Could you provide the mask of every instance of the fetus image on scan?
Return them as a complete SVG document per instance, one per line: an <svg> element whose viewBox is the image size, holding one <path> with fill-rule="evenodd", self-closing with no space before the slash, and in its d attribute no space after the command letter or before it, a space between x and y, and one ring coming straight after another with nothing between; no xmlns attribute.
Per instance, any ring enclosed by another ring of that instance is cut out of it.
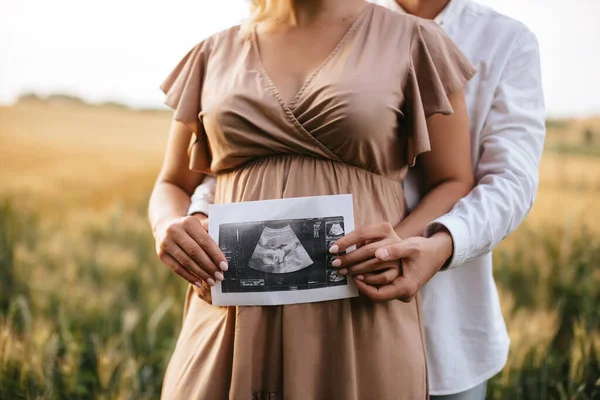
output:
<svg viewBox="0 0 600 400"><path fill-rule="evenodd" d="M278 274L283 274L298 271L315 263L311 258L290 226L288 225L280 229L276 229L265 227L261 235L248 264L250 268L260 271Z"/></svg>
<svg viewBox="0 0 600 400"><path fill-rule="evenodd" d="M341 236L344 234L344 230L343 229L339 223L333 223L330 228L328 233L330 237L331 236Z"/></svg>
<svg viewBox="0 0 600 400"><path fill-rule="evenodd" d="M330 282L334 283L343 281L347 278L344 276L339 274L337 270L327 271L327 275L329 282Z"/></svg>

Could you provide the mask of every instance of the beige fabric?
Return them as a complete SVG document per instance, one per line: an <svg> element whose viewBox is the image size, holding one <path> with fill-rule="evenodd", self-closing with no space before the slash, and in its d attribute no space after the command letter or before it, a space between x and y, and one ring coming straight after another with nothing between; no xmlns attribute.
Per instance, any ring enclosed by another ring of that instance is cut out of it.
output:
<svg viewBox="0 0 600 400"><path fill-rule="evenodd" d="M285 104L262 66L254 42L241 39L238 26L213 36L194 47L163 84L167 104L175 110L176 118L198 134L191 151L191 168L217 175L216 203L349 193L353 194L356 226L385 221L397 225L406 213L400 178L419 153L430 150L425 118L435 113L452 113L446 93L464 86L475 70L436 24L368 4L339 45L307 83L291 105ZM196 293L190 288L186 301L184 324L165 377L163 392L164 399L425 399L427 395L425 353L418 298L409 304L396 301L376 305L364 298L337 301L270 307L217 307L210 305L210 293Z"/></svg>

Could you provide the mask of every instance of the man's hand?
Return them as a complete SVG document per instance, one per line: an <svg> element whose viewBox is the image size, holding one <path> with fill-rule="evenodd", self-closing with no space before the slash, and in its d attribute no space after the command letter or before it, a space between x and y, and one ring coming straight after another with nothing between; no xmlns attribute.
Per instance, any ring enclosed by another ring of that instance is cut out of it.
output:
<svg viewBox="0 0 600 400"><path fill-rule="evenodd" d="M378 302L387 301L397 299L407 302L411 301L422 286L430 280L452 254L453 244L450 234L445 230L437 233L430 238L412 237L404 240L400 239L389 223L383 223L363 227L352 232L337 241L330 251L335 254L345 250L352 245L358 245L359 249L350 253L337 257L332 266L340 268L340 274L352 276L362 294Z"/></svg>
<svg viewBox="0 0 600 400"><path fill-rule="evenodd" d="M421 288L425 284L436 274L452 254L453 244L450 234L446 231L441 231L429 238L417 237L412 237L399 242L381 247L374 253L379 263L388 263L393 260L401 260L401 274L391 281L384 275L371 273L355 277L354 281L361 292L376 302L380 302L398 299L404 302L411 302Z"/></svg>

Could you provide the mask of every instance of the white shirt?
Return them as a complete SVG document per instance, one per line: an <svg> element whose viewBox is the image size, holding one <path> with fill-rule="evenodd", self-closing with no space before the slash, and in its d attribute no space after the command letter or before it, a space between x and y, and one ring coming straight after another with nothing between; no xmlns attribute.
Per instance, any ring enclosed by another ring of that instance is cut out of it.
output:
<svg viewBox="0 0 600 400"><path fill-rule="evenodd" d="M486 381L499 372L506 363L510 342L502 315L497 291L493 277L491 250L523 221L534 201L538 184L538 170L545 134L545 110L542 90L539 52L536 38L524 25L470 0L453 0L435 19L476 67L478 72L465 89L469 118L476 187L448 213L430 224L425 233L430 234L442 224L448 229L454 241L454 254L448 269L437 274L421 289L428 367L430 395L446 395L466 391ZM190 211L207 213L214 182L210 177L193 194ZM410 171L405 182L406 198L411 209L418 201L417 173ZM378 4L403 12L394 0L373 0Z"/></svg>

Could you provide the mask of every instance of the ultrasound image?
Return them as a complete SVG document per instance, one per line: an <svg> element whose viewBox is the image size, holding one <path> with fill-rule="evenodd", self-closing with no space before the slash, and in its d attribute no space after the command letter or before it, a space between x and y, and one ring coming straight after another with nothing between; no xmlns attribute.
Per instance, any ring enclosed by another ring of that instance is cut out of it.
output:
<svg viewBox="0 0 600 400"><path fill-rule="evenodd" d="M329 228L328 232L330 236L334 237L343 235L344 232L340 224L338 223L333 223Z"/></svg>
<svg viewBox="0 0 600 400"><path fill-rule="evenodd" d="M344 235L344 224L343 217L318 218L221 224L219 230L219 245L228 259L229 269L224 274L225 279L222 283L222 293L259 292L301 290L343 285L347 284L346 278L337 273L337 269L331 267L332 256L328 252L331 243Z"/></svg>
<svg viewBox="0 0 600 400"><path fill-rule="evenodd" d="M272 273L290 273L300 270L313 264L312 260L294 232L289 225L279 229L274 229L265 227L259 240L249 261L249 267L257 270Z"/></svg>

